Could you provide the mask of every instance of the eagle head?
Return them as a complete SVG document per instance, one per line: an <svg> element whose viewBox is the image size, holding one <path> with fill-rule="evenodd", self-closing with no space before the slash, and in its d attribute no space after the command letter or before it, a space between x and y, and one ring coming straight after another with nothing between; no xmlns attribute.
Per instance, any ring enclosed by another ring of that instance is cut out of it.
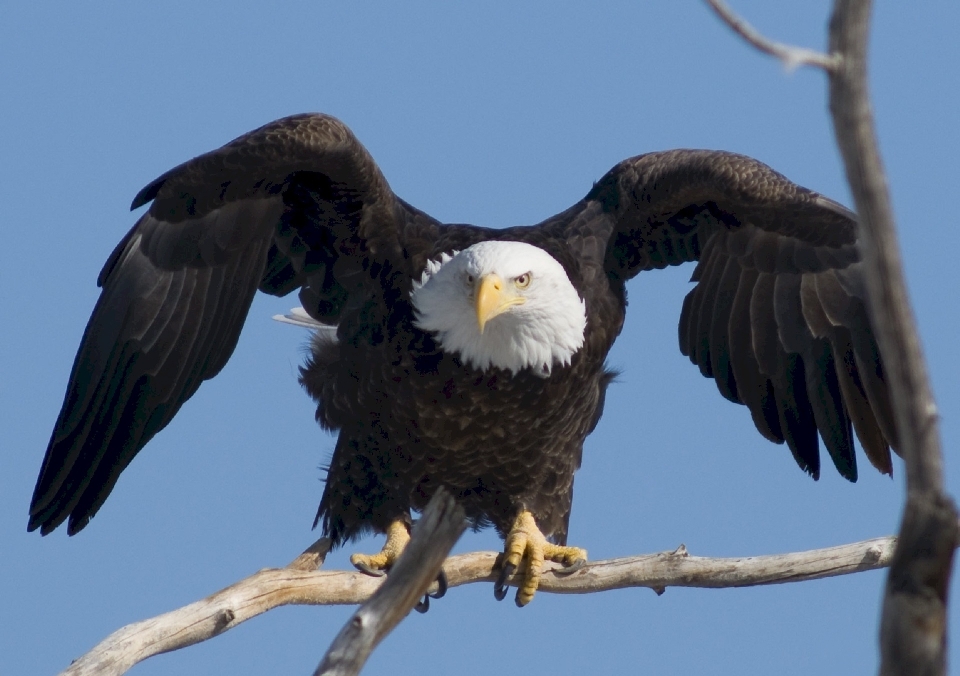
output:
<svg viewBox="0 0 960 676"><path fill-rule="evenodd" d="M586 321L585 305L560 263L540 247L516 241L485 241L430 262L411 292L411 301L416 312L415 326L433 333L444 351L455 354L467 365L482 370L496 367L515 373L528 368L541 377L548 377L554 365L567 365L583 344Z"/></svg>

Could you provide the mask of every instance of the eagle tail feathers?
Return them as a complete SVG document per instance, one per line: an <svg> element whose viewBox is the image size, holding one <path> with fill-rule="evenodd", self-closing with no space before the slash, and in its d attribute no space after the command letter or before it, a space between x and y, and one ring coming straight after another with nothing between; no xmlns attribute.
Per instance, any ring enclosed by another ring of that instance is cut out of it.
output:
<svg viewBox="0 0 960 676"><path fill-rule="evenodd" d="M284 314L277 314L271 318L277 321L317 331L329 331L335 333L338 326L323 323L310 316L303 307L291 308L290 313Z"/></svg>

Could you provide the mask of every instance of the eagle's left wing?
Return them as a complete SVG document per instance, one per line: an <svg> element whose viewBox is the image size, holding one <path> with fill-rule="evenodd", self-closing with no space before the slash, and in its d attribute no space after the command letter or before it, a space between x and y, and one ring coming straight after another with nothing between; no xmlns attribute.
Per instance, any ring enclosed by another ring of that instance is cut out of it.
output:
<svg viewBox="0 0 960 676"><path fill-rule="evenodd" d="M364 267L388 259L395 268L406 264L400 239L409 229L416 235L430 224L423 214L400 222L410 210L398 202L369 153L343 124L327 115L307 114L277 120L173 169L148 185L135 198L132 209L153 202L108 259L98 280L102 292L85 331L32 497L28 529L48 533L69 517L68 533L80 531L107 497L123 470L154 434L166 426L204 380L214 377L230 358L257 288L279 296L301 287L301 299L316 318L335 324L347 296L359 286L375 283Z"/></svg>
<svg viewBox="0 0 960 676"><path fill-rule="evenodd" d="M819 474L818 431L840 473L852 481L858 476L851 432L854 428L869 459L881 472L892 472L889 447L899 447L882 362L866 308L855 215L837 203L793 183L757 160L721 151L675 150L638 156L618 164L592 188L585 202L598 202L614 226L606 250L605 268L611 278L625 280L645 271L697 260L692 280L697 282L684 301L679 327L680 350L708 377L713 377L724 397L747 406L759 431L771 441L788 444L798 464L816 478Z"/></svg>

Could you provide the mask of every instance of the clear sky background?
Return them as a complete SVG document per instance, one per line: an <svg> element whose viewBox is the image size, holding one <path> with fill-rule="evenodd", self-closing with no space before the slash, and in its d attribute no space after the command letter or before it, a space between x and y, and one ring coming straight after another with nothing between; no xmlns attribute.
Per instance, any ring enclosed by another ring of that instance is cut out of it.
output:
<svg viewBox="0 0 960 676"><path fill-rule="evenodd" d="M678 147L722 148L755 156L805 186L851 204L827 112L825 76L810 69L787 74L777 62L746 47L698 1L554 2L318 2L6 3L0 19L0 229L4 241L0 283L0 676L53 674L124 624L183 606L264 567L285 565L318 536L310 530L333 440L313 423L313 406L295 380L308 334L269 319L296 304L295 299L257 298L232 361L133 462L98 515L79 536L26 534L27 506L81 334L98 294L95 281L102 263L135 218L126 208L137 191L162 172L272 119L297 112L325 111L343 119L372 153L397 194L439 219L500 227L538 222L578 201L615 162L643 152ZM896 532L903 498L902 462L892 480L875 473L860 452L861 481L851 486L826 462L818 483L799 471L786 448L768 443L754 429L746 409L727 402L677 350L676 325L692 267L639 275L631 284L626 326L609 359L623 374L609 392L605 416L587 445L576 485L570 540L600 559L686 547L696 555L759 555L835 545ZM410 616L373 654L369 674L610 673L689 674L871 674L877 669L877 620L885 575L878 572L815 582L738 590L626 590L576 597L541 594L523 610L494 600L490 583L457 588L423 615ZM876 5L870 66L874 110L900 228L907 276L940 409L949 490L960 490L960 384L957 202L960 182L960 4L947 0L906 3L882 0ZM202 645L150 659L132 674L309 674L353 608L280 608ZM736 9L775 39L818 48L825 46L828 1L735 0ZM327 567L345 568L350 551L376 551L382 540L369 537L330 556ZM463 536L457 550L498 549L500 540L490 531ZM960 609L955 579L950 634L957 669Z"/></svg>

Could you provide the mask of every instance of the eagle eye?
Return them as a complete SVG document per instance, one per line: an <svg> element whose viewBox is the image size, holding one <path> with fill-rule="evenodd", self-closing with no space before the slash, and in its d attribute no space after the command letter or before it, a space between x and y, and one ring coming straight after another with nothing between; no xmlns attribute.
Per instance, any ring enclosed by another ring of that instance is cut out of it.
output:
<svg viewBox="0 0 960 676"><path fill-rule="evenodd" d="M526 273L522 274L514 279L514 283L518 289L523 289L527 288L530 284L533 275L529 272Z"/></svg>

